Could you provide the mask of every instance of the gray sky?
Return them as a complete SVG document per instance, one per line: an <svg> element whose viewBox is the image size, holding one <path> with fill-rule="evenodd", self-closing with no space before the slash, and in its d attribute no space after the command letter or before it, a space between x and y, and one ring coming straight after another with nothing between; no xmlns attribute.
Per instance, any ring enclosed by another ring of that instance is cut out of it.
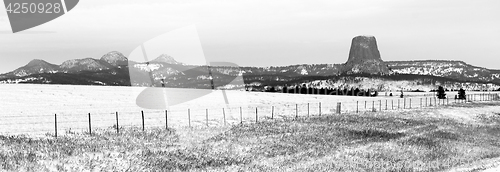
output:
<svg viewBox="0 0 500 172"><path fill-rule="evenodd" d="M221 61L232 62L242 66L269 66L297 64L343 63L347 60L351 39L358 35L372 35L376 37L383 60L424 60L428 59L461 60L473 65L496 69L500 69L497 60L500 56L500 1L496 0L368 0L326 0L322 1L274 0L207 0L203 1L185 0L150 0L146 1L128 0L81 0L73 10L61 17L28 31L12 34L5 8L0 9L0 73L11 71L26 64L33 59L42 59L55 64L61 64L64 60L90 57L99 58L105 53L116 50L128 55L140 44L154 37L185 26L195 25L206 57L212 61Z"/></svg>

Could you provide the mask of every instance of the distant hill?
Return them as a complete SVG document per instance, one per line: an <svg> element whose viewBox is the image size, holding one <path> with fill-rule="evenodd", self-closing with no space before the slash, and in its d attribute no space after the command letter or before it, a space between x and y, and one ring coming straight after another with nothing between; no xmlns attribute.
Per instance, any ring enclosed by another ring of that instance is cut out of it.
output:
<svg viewBox="0 0 500 172"><path fill-rule="evenodd" d="M500 70L492 70L481 67L472 66L462 61L431 60L422 60L420 61L387 61L386 63L389 67L391 69L391 73L396 74L407 74L426 75L437 76L455 79L463 81L484 82L489 82L499 84L500 82Z"/></svg>
<svg viewBox="0 0 500 172"><path fill-rule="evenodd" d="M461 61L428 60L422 61L389 61L385 62L389 69L389 74L369 74L365 73L353 74L342 73L345 64L307 64L284 66L256 67L210 66L211 76L209 76L208 66L200 66L184 64L177 61L172 56L162 55L146 63L129 61L122 53L114 51L104 55L99 59L87 58L64 61L61 65L51 64L42 60L33 60L26 65L8 73L0 74L0 83L33 83L56 84L95 85L109 85L130 86L130 70L143 74L143 81L134 81L135 85L145 85L153 79L155 86L161 86L160 80L163 78L167 87L192 88L210 88L210 82L212 78L216 87L221 87L228 83L237 76L243 76L244 83L259 82L265 85L278 85L300 83L308 81L339 78L343 76L355 76L378 77L390 80L412 80L425 78L423 81L458 82L494 83L500 85L500 71L473 66Z"/></svg>

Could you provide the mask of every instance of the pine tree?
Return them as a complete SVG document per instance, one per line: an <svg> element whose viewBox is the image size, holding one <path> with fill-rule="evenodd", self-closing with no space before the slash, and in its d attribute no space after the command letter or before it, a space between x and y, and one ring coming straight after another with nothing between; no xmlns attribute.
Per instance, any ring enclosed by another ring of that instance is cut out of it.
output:
<svg viewBox="0 0 500 172"><path fill-rule="evenodd" d="M438 99L446 99L445 89L441 86L439 86L437 91L437 95Z"/></svg>
<svg viewBox="0 0 500 172"><path fill-rule="evenodd" d="M458 92L458 99L466 99L465 92L465 91L462 87Z"/></svg>
<svg viewBox="0 0 500 172"><path fill-rule="evenodd" d="M270 92L276 92L276 90L274 86L273 85L270 89Z"/></svg>

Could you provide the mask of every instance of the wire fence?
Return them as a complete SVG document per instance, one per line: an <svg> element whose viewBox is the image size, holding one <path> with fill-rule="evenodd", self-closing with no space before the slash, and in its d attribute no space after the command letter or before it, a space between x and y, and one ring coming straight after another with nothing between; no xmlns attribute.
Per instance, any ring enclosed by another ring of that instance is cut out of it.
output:
<svg viewBox="0 0 500 172"><path fill-rule="evenodd" d="M160 127L169 128L184 127L207 126L206 127L235 125L245 123L255 123L272 120L306 118L316 116L333 115L347 113L378 112L383 111L390 111L406 109L418 109L443 106L462 103L481 101L500 101L500 94L493 94L485 93L483 94L472 94L466 95L466 99L438 99L434 96L425 96L405 98L386 98L358 101L336 102L315 102L296 104L264 105L248 105L244 106L228 105L222 108L198 108L155 110L132 110L97 112L87 113L80 112L76 113L71 111L52 114L40 115L2 116L3 120L0 124L1 131L11 134L39 134L48 135L56 137L71 132L81 132L90 134L97 129L112 129L119 133L122 128L129 127L139 127L143 130Z"/></svg>

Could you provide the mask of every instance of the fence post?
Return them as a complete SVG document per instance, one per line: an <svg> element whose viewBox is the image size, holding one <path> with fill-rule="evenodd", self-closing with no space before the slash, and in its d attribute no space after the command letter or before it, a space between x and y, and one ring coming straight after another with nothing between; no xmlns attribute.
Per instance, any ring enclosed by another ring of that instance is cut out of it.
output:
<svg viewBox="0 0 500 172"><path fill-rule="evenodd" d="M271 119L274 119L274 106L272 106L272 114Z"/></svg>
<svg viewBox="0 0 500 172"><path fill-rule="evenodd" d="M243 122L242 117L242 107L240 107L240 124L244 123Z"/></svg>
<svg viewBox="0 0 500 172"><path fill-rule="evenodd" d="M145 131L144 118L144 113L142 110L141 112L142 116L141 114L142 118L142 127L143 131Z"/></svg>
<svg viewBox="0 0 500 172"><path fill-rule="evenodd" d="M296 112L296 119L298 119L298 104L296 104L296 110L295 108Z"/></svg>
<svg viewBox="0 0 500 172"><path fill-rule="evenodd" d="M255 112L256 116L256 124L258 121L258 107L256 107L256 114Z"/></svg>
<svg viewBox="0 0 500 172"><path fill-rule="evenodd" d="M375 112L374 103L376 101L372 101L372 112Z"/></svg>
<svg viewBox="0 0 500 172"><path fill-rule="evenodd" d="M394 110L394 102L392 98L391 101L391 109Z"/></svg>
<svg viewBox="0 0 500 172"><path fill-rule="evenodd" d="M337 113L340 114L341 114L341 102L338 102L337 105Z"/></svg>
<svg viewBox="0 0 500 172"><path fill-rule="evenodd" d="M55 116L54 120L55 118L55 124L54 122L55 126L55 136L57 139L57 114L55 114L54 118Z"/></svg>
<svg viewBox="0 0 500 172"><path fill-rule="evenodd" d="M379 111L382 111L382 103L380 99L379 102Z"/></svg>
<svg viewBox="0 0 500 172"><path fill-rule="evenodd" d="M403 106L404 104L403 109L406 109L406 98L404 98L404 101Z"/></svg>
<svg viewBox="0 0 500 172"><path fill-rule="evenodd" d="M225 110L223 107L223 117L224 127L226 124L226 119Z"/></svg>
<svg viewBox="0 0 500 172"><path fill-rule="evenodd" d="M319 116L321 116L321 102L319 102Z"/></svg>
<svg viewBox="0 0 500 172"><path fill-rule="evenodd" d="M386 106L385 110L388 110L388 100L386 98L386 103L385 106L386 104L385 108Z"/></svg>
<svg viewBox="0 0 500 172"><path fill-rule="evenodd" d="M165 115L166 123L165 121L166 126L167 131L168 129L168 110L165 110Z"/></svg>
<svg viewBox="0 0 500 172"><path fill-rule="evenodd" d="M116 125L117 135L119 132L119 125L118 112L115 112L116 120Z"/></svg>
<svg viewBox="0 0 500 172"><path fill-rule="evenodd" d="M412 100L413 99L409 98L409 109L412 109Z"/></svg>
<svg viewBox="0 0 500 172"><path fill-rule="evenodd" d="M400 109L400 99L398 99L398 109Z"/></svg>
<svg viewBox="0 0 500 172"><path fill-rule="evenodd" d="M367 101L365 101L365 111L367 107Z"/></svg>
<svg viewBox="0 0 500 172"><path fill-rule="evenodd" d="M91 128L91 115L92 114L88 113L89 125L89 135L92 135Z"/></svg>
<svg viewBox="0 0 500 172"><path fill-rule="evenodd" d="M359 101L357 101L356 106L356 113L359 113Z"/></svg>
<svg viewBox="0 0 500 172"><path fill-rule="evenodd" d="M191 127L190 114L190 109L188 109L188 121L189 127Z"/></svg>
<svg viewBox="0 0 500 172"><path fill-rule="evenodd" d="M209 126L208 121L208 109L206 109L206 122L207 128Z"/></svg>

